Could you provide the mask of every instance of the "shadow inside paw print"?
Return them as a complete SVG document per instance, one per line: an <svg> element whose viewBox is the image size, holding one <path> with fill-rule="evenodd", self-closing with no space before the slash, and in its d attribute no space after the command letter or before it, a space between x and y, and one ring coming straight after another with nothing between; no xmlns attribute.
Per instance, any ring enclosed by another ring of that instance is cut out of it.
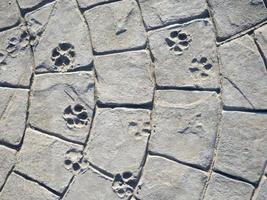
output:
<svg viewBox="0 0 267 200"><path fill-rule="evenodd" d="M71 105L66 108L65 108L64 112L63 117L66 121L68 127L71 128L81 128L87 125L88 125L89 120L88 115L88 113L86 109L83 105L79 104L74 105L76 106L71 106Z"/></svg>
<svg viewBox="0 0 267 200"><path fill-rule="evenodd" d="M199 58L194 58L192 61L192 65L194 66L190 67L189 66L189 71L195 75L197 77L205 78L209 76L209 72L212 68L212 64L208 63L208 61L206 57L200 57L202 58L197 59Z"/></svg>
<svg viewBox="0 0 267 200"><path fill-rule="evenodd" d="M259 5L264 3L264 0L250 0L250 4L253 5Z"/></svg>
<svg viewBox="0 0 267 200"><path fill-rule="evenodd" d="M128 127L128 131L129 133L135 135L137 139L140 138L145 135L150 134L151 132L150 122L144 122L136 121L138 122L131 121L133 122L129 122Z"/></svg>
<svg viewBox="0 0 267 200"><path fill-rule="evenodd" d="M173 52L177 55L182 55L184 50L185 50L189 48L189 44L191 41L190 36L186 33L180 30L176 30L171 32L169 37L167 38L165 38L165 40L167 44Z"/></svg>
<svg viewBox="0 0 267 200"><path fill-rule="evenodd" d="M79 151L75 149L70 149L70 150L66 152L64 164L65 168L71 171L72 172L77 174L82 172L86 170L89 166L89 162L84 158L82 151Z"/></svg>
<svg viewBox="0 0 267 200"><path fill-rule="evenodd" d="M183 134L199 134L204 133L204 129L202 123L199 122L199 120L201 117L201 113L200 113L198 114L197 114L193 116L189 119L187 124L183 129L178 131L178 133Z"/></svg>

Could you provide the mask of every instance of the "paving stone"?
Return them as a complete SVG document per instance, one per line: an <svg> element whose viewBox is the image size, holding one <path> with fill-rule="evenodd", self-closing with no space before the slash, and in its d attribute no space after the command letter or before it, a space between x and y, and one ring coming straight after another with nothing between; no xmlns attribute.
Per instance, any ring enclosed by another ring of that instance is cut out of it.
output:
<svg viewBox="0 0 267 200"><path fill-rule="evenodd" d="M31 129L27 129L22 148L18 155L18 160L15 169L16 170L38 181L55 190L59 192L63 192L65 188L68 184L73 175L73 173L66 168L64 164L67 152L72 149L75 149L79 151L82 150L82 146L66 142L57 138L43 134Z"/></svg>
<svg viewBox="0 0 267 200"><path fill-rule="evenodd" d="M16 0L4 0L0 1L0 17L1 15L0 22L0 29L3 29L11 27L19 23L21 19L20 18L20 11L17 5Z"/></svg>
<svg viewBox="0 0 267 200"><path fill-rule="evenodd" d="M152 70L150 58L146 51L141 51L137 52L132 52L96 57L95 62L94 60L97 76L97 82L96 84L98 100L103 103L112 104L141 104L151 102L153 97L153 92L154 84L152 76Z"/></svg>
<svg viewBox="0 0 267 200"><path fill-rule="evenodd" d="M261 50L263 53L266 59L267 57L267 25L263 26L255 31L255 36L257 41L259 45Z"/></svg>
<svg viewBox="0 0 267 200"><path fill-rule="evenodd" d="M122 50L128 49L139 48L144 47L146 43L146 37L145 32L140 13L137 3L133 0L129 0L125 1L121 1L109 4L98 6L89 10L84 13L87 21L89 25L92 38L93 47L96 52L104 52Z"/></svg>
<svg viewBox="0 0 267 200"><path fill-rule="evenodd" d="M111 173L115 174L127 171L135 173L138 169L145 153L148 135L150 131L150 114L149 110L139 109L115 108L116 109L104 108L97 108L96 114L86 150L87 154L86 156L90 162L99 167L106 170Z"/></svg>
<svg viewBox="0 0 267 200"><path fill-rule="evenodd" d="M23 9L29 8L33 8L40 5L44 4L48 2L53 1L54 0L18 0L19 6Z"/></svg>
<svg viewBox="0 0 267 200"><path fill-rule="evenodd" d="M247 183L232 179L223 176L215 173L213 173L206 193L205 200L225 200L223 199L232 200L250 200L253 192L253 186Z"/></svg>
<svg viewBox="0 0 267 200"><path fill-rule="evenodd" d="M42 35L39 40L37 45L34 49L34 52L37 72L56 71L62 72L74 70L75 69L87 67L92 64L92 49L88 29L84 19L78 8L78 6L75 0L66 1L62 0L58 0L51 13L47 7L42 8L28 15L28 18L32 19L33 26L37 26L43 23L47 23Z"/></svg>
<svg viewBox="0 0 267 200"><path fill-rule="evenodd" d="M149 157L145 166L143 175L141 179L142 186L137 197L141 199L158 200L164 200L168 199L175 200L199 200L199 199L204 188L205 180L206 182L207 177L205 173L200 171L193 168L188 167L163 158L157 157Z"/></svg>
<svg viewBox="0 0 267 200"><path fill-rule="evenodd" d="M236 1L228 0L220 1L222 0L209 0L209 3L217 31L217 35L219 40L223 40L238 33L248 29L259 23L264 21L267 19L267 15L266 8L264 4L263 0L240 0Z"/></svg>
<svg viewBox="0 0 267 200"><path fill-rule="evenodd" d="M257 192L255 200L266 200L267 198L267 178L265 177L264 176L262 184L259 186L259 190Z"/></svg>
<svg viewBox="0 0 267 200"><path fill-rule="evenodd" d="M222 67L221 68L221 72L223 77L222 86L223 87L222 94L223 102L225 106L230 107L244 108L255 109L267 109L267 101L266 97L267 93L267 74L265 66L262 58L258 51L257 47L253 40L250 36L247 35L243 37L222 45L219 49L221 60Z"/></svg>
<svg viewBox="0 0 267 200"><path fill-rule="evenodd" d="M46 131L51 132L64 138L67 138L74 141L85 142L87 136L89 131L90 123L94 106L94 86L93 77L91 72L78 72L74 73L52 74L44 74L36 76L34 81L31 102L29 120L30 124L35 127Z"/></svg>
<svg viewBox="0 0 267 200"><path fill-rule="evenodd" d="M171 26L167 28L155 31L149 33L149 42L153 55L155 58L155 71L157 84L161 86L197 87L206 88L219 88L219 70L216 50L215 37L212 25L209 21L203 20L198 20L187 24Z"/></svg>
<svg viewBox="0 0 267 200"><path fill-rule="evenodd" d="M151 0L140 0L139 2L140 4L145 23L148 29L154 28L166 25L171 23L188 20L207 13L207 9L205 0L178 1L176 0L163 0L159 1Z"/></svg>
<svg viewBox="0 0 267 200"><path fill-rule="evenodd" d="M0 88L0 114L1 112L0 119L0 141L3 141L12 145L18 145L22 139L25 127L26 120L26 116L28 101L28 90L20 89L19 89Z"/></svg>
<svg viewBox="0 0 267 200"><path fill-rule="evenodd" d="M113 0L77 0L79 4L80 7L83 8L87 8L93 6L99 5L105 3L110 3L115 1Z"/></svg>
<svg viewBox="0 0 267 200"><path fill-rule="evenodd" d="M266 136L267 128L266 126L267 122L267 114L262 114L239 112L223 112L223 116L222 121L220 142L218 148L217 159L215 165L215 169L231 175L242 178L249 181L254 183L258 181L260 177L264 170L265 164L267 161L266 155L267 149L266 143L267 141L267 134Z"/></svg>
<svg viewBox="0 0 267 200"><path fill-rule="evenodd" d="M218 121L219 123L220 111L220 103L219 96L214 92L183 91L171 90L157 90L155 96L155 102L154 111L152 117L152 126L153 126L149 149L154 152L170 156L184 162L196 165L206 169L211 163L216 136Z"/></svg>
<svg viewBox="0 0 267 200"><path fill-rule="evenodd" d="M37 183L27 180L20 176L16 174L12 173L8 179L8 180L1 194L0 195L0 199L3 200L12 200L16 199L23 200L31 200L35 199L42 200L57 200L60 198L54 194L50 192L46 189L38 185Z"/></svg>

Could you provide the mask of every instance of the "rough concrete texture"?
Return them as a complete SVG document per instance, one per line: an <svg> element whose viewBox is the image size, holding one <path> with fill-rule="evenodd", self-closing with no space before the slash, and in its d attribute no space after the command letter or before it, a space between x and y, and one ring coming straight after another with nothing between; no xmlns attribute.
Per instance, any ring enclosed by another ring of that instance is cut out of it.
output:
<svg viewBox="0 0 267 200"><path fill-rule="evenodd" d="M15 25L21 20L20 13L20 11L17 5L16 0L5 0L0 2L0 17L1 15L0 22L0 30L3 29L14 26Z"/></svg>

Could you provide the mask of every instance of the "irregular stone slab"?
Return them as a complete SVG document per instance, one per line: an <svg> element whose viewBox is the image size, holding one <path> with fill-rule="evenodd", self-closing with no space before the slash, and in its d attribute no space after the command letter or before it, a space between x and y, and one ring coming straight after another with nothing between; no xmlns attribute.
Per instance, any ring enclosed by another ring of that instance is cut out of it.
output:
<svg viewBox="0 0 267 200"><path fill-rule="evenodd" d="M115 1L113 0L77 0L79 4L80 7L83 8L87 8L93 6L99 5L103 3L107 3Z"/></svg>
<svg viewBox="0 0 267 200"><path fill-rule="evenodd" d="M207 169L211 163L213 155L213 151L215 143L217 129L220 113L220 103L219 96L214 92L207 92L172 90L157 90L155 96L155 102L154 111L152 117L152 122L153 128L149 149L153 152L170 156L184 162L193 164Z"/></svg>
<svg viewBox="0 0 267 200"><path fill-rule="evenodd" d="M82 150L82 146L70 143L64 141L48 135L40 133L31 129L27 129L24 140L23 146L18 155L18 160L15 169L16 170L36 180L57 191L61 193L65 188L68 184L73 175L73 173L67 169L65 167L64 163L67 152L71 149Z"/></svg>
<svg viewBox="0 0 267 200"><path fill-rule="evenodd" d="M26 122L26 117L28 102L28 92L30 91L23 89L18 89L0 88L0 92L1 96L0 101L0 140L10 144L13 145L18 145L20 142L23 136Z"/></svg>
<svg viewBox="0 0 267 200"><path fill-rule="evenodd" d="M267 25L264 26L258 29L254 32L255 34L256 39L266 59L267 57Z"/></svg>
<svg viewBox="0 0 267 200"><path fill-rule="evenodd" d="M42 200L57 200L60 198L59 197L52 193L48 191L48 190L34 182L27 180L20 176L14 173L12 173L9 177L5 186L3 189L2 193L0 194L0 198L3 200L12 200L16 199L25 200L31 200L35 199Z"/></svg>
<svg viewBox="0 0 267 200"><path fill-rule="evenodd" d="M21 19L20 16L20 11L17 5L16 0L2 0L4 1L0 1L0 17L1 15L0 22L0 30L3 29L14 26L15 25L19 23Z"/></svg>
<svg viewBox="0 0 267 200"><path fill-rule="evenodd" d="M218 40L223 40L238 33L246 30L261 22L265 21L267 19L267 15L266 8L264 4L263 0L241 0L237 1L227 0L222 1L220 0L210 0L209 3L217 31Z"/></svg>
<svg viewBox="0 0 267 200"><path fill-rule="evenodd" d="M143 175L141 179L142 186L137 197L141 199L158 200L164 200L168 199L175 200L199 200L199 199L204 188L204 185L207 178L206 174L203 172L174 162L160 157L149 157L145 166Z"/></svg>
<svg viewBox="0 0 267 200"><path fill-rule="evenodd" d="M267 126L266 128L267 120L267 114L262 114L239 112L223 112L223 116L222 121L220 142L218 147L217 160L214 167L218 170L231 175L242 178L254 183L258 181L265 168L265 164L267 160L266 156L267 148L266 144L267 140Z"/></svg>
<svg viewBox="0 0 267 200"><path fill-rule="evenodd" d="M207 12L207 8L205 0L180 1L174 0L163 0L159 1L149 0L139 0L140 4L145 23L148 29L154 28L166 25L171 23L188 20L198 16L203 15Z"/></svg>
<svg viewBox="0 0 267 200"><path fill-rule="evenodd" d="M0 84L5 85L9 85L23 87L28 87L30 83L30 78L32 74L32 70L34 65L33 61L33 57L31 52L29 43L30 37L26 30L26 26L22 25L4 32L0 32Z"/></svg>
<svg viewBox="0 0 267 200"><path fill-rule="evenodd" d="M34 50L36 66L36 71L38 72L57 71L61 72L70 71L78 68L87 67L92 64L92 51L90 43L90 39L88 29L84 19L82 15L79 10L75 0L66 1L62 0L58 0L56 4L51 13L46 10L44 11L38 10L32 13L31 16L33 19L37 18L36 21L46 21L48 17L50 17L42 36L39 40L38 44ZM41 9L48 9L45 7ZM42 20L38 20L39 17Z"/></svg>
<svg viewBox="0 0 267 200"><path fill-rule="evenodd" d="M18 0L19 6L23 9L36 7L36 6L44 4L48 2L52 1L54 0Z"/></svg>
<svg viewBox="0 0 267 200"><path fill-rule="evenodd" d="M199 20L184 25L174 26L155 31L149 33L149 42L153 55L155 58L155 71L157 84L161 86L197 87L206 88L219 88L219 70L216 50L215 37L212 25L209 21L203 20Z"/></svg>
<svg viewBox="0 0 267 200"><path fill-rule="evenodd" d="M219 50L222 64L221 70L223 78L222 85L223 88L222 93L223 102L225 106L229 107L233 107L255 109L267 109L267 74L265 66L262 58L258 51L257 47L253 40L250 36L246 35L247 36L242 37L230 42L220 46Z"/></svg>
<svg viewBox="0 0 267 200"><path fill-rule="evenodd" d="M31 102L29 120L31 125L38 128L55 134L68 139L81 142L85 141L89 131L90 123L94 106L94 86L93 77L91 72L77 72L75 73L53 74L44 74L36 76L34 81Z"/></svg>
<svg viewBox="0 0 267 200"><path fill-rule="evenodd" d="M255 200L266 200L267 198L267 178L265 177L264 176L262 184L259 186L259 190L256 194L256 196Z"/></svg>
<svg viewBox="0 0 267 200"><path fill-rule="evenodd" d="M218 174L214 173L213 173L208 187L207 190L204 200L221 200L225 199L230 200L250 200L253 192L253 186L247 183L228 178Z"/></svg>
<svg viewBox="0 0 267 200"><path fill-rule="evenodd" d="M133 0L129 0L127 1L121 1L109 4L98 6L85 12L85 17L89 25L92 38L93 47L96 52L102 52L122 50L128 49L139 48L144 47L146 43L146 39L145 32L141 17L137 3Z"/></svg>
<svg viewBox="0 0 267 200"><path fill-rule="evenodd" d="M144 156L148 137L150 130L150 111L142 109L134 109L118 108L112 109L108 108L100 109L102 108L97 108L93 125L86 150L86 158L95 165L111 173L115 174L127 171L133 172L137 172Z"/></svg>
<svg viewBox="0 0 267 200"><path fill-rule="evenodd" d="M98 100L103 103L112 104L142 104L147 103L152 101L153 95L153 90L154 86L151 69L152 69L150 57L146 51L140 51L138 52L129 52L111 55L96 57L94 62L97 73L97 82L96 84Z"/></svg>
<svg viewBox="0 0 267 200"><path fill-rule="evenodd" d="M7 177L10 172L16 161L16 151L12 149L4 147L5 146L0 146L0 164L1 162L0 169L0 187L1 189Z"/></svg>

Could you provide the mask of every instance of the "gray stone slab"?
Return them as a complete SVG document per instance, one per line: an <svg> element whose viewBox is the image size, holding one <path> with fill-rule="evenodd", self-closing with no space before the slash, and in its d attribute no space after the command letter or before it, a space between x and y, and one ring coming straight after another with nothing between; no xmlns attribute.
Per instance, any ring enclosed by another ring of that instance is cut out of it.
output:
<svg viewBox="0 0 267 200"><path fill-rule="evenodd" d="M206 174L203 172L168 160L163 158L157 157L148 157L141 180L142 186L137 197L141 199L158 200L164 200L168 199L175 200L199 200L199 199L204 188L204 185L207 178Z"/></svg>
<svg viewBox="0 0 267 200"><path fill-rule="evenodd" d="M157 90L155 96L155 101L154 111L152 117L152 126L153 126L149 149L154 152L170 156L184 162L194 164L206 169L211 164L215 142L218 122L219 122L220 112L220 103L219 96L214 92L181 91L173 90Z"/></svg>
<svg viewBox="0 0 267 200"><path fill-rule="evenodd" d="M115 1L113 0L77 0L79 4L80 7L82 8L86 8L98 5L105 3L110 3Z"/></svg>
<svg viewBox="0 0 267 200"><path fill-rule="evenodd" d="M11 27L19 23L21 19L20 16L20 11L17 5L16 0L1 0L0 3L0 17L1 15L0 22L0 29L4 29L10 27Z"/></svg>
<svg viewBox="0 0 267 200"><path fill-rule="evenodd" d="M24 9L28 8L32 8L39 5L47 3L49 1L54 1L52 0L18 0L19 6Z"/></svg>
<svg viewBox="0 0 267 200"><path fill-rule="evenodd" d="M255 30L254 34L255 33L256 40L260 47L260 48L264 55L267 60L267 25L265 25L260 28L256 30Z"/></svg>
<svg viewBox="0 0 267 200"><path fill-rule="evenodd" d="M152 101L153 96L154 80L153 82L151 61L149 55L146 51L141 51L137 52L129 52L111 55L96 57L94 62L96 70L97 76L96 88L98 100L103 103L110 104L142 104L147 103Z"/></svg>
<svg viewBox="0 0 267 200"><path fill-rule="evenodd" d="M219 71L215 40L215 36L212 25L210 21L202 20L198 20L187 24L181 25L177 25L155 31L149 33L149 42L153 55L155 58L155 71L157 84L161 86L196 87L207 88L219 88Z"/></svg>
<svg viewBox="0 0 267 200"><path fill-rule="evenodd" d="M33 94L32 92L29 120L30 124L35 127L55 134L68 139L84 143L88 134L94 105L94 84L92 72L76 72L74 73L52 74L44 74L36 76L33 85Z"/></svg>
<svg viewBox="0 0 267 200"><path fill-rule="evenodd" d="M232 179L223 176L215 173L213 173L207 189L206 194L204 200L250 200L253 192L254 187L251 185L247 183Z"/></svg>
<svg viewBox="0 0 267 200"><path fill-rule="evenodd" d="M159 1L151 0L140 0L139 2L140 4L145 23L148 29L159 27L169 24L183 21L195 18L205 14L207 12L207 8L205 0L178 1L176 0L163 0Z"/></svg>
<svg viewBox="0 0 267 200"><path fill-rule="evenodd" d="M219 40L223 40L240 32L248 29L259 23L264 21L267 19L267 15L266 8L264 4L263 0L237 0L239 1L227 0L222 1L220 0L209 0L209 4L211 9L211 13L213 17L217 31L217 35Z"/></svg>
<svg viewBox="0 0 267 200"><path fill-rule="evenodd" d="M13 145L18 145L23 137L24 131L26 124L26 117L28 102L28 90L20 89L19 89L0 88L0 95L1 93L0 102L0 140L10 144Z"/></svg>
<svg viewBox="0 0 267 200"><path fill-rule="evenodd" d="M122 50L128 49L139 48L144 47L146 43L146 38L145 31L139 9L136 1L132 0L125 1L121 1L109 4L98 6L85 12L85 17L89 25L92 38L93 47L94 51L98 52L102 52Z"/></svg>
<svg viewBox="0 0 267 200"><path fill-rule="evenodd" d="M266 156L267 148L266 144L267 140L267 126L266 128L267 120L267 114L262 114L239 112L223 112L220 141L219 143L216 162L215 163L215 169L234 176L242 178L254 183L258 181L260 177L264 170L267 159Z"/></svg>
<svg viewBox="0 0 267 200"><path fill-rule="evenodd" d="M262 58L253 40L250 36L247 35L237 39L223 45L219 48L221 64L221 71L223 79L222 82L222 96L224 105L228 107L246 108L253 109L267 109L267 74L265 66Z"/></svg>
<svg viewBox="0 0 267 200"><path fill-rule="evenodd" d="M27 129L25 136L24 141L22 148L19 153L17 163L15 169L16 170L34 179L59 192L63 192L69 183L73 175L72 171L68 170L64 164L66 157L67 152L72 149L75 149L79 151L82 150L82 146L66 142L62 140L56 138L36 131L31 129Z"/></svg>
<svg viewBox="0 0 267 200"><path fill-rule="evenodd" d="M257 191L255 196L256 196L255 200L266 200L267 198L267 180L266 175L263 179L263 180L260 186L259 185L259 190Z"/></svg>

